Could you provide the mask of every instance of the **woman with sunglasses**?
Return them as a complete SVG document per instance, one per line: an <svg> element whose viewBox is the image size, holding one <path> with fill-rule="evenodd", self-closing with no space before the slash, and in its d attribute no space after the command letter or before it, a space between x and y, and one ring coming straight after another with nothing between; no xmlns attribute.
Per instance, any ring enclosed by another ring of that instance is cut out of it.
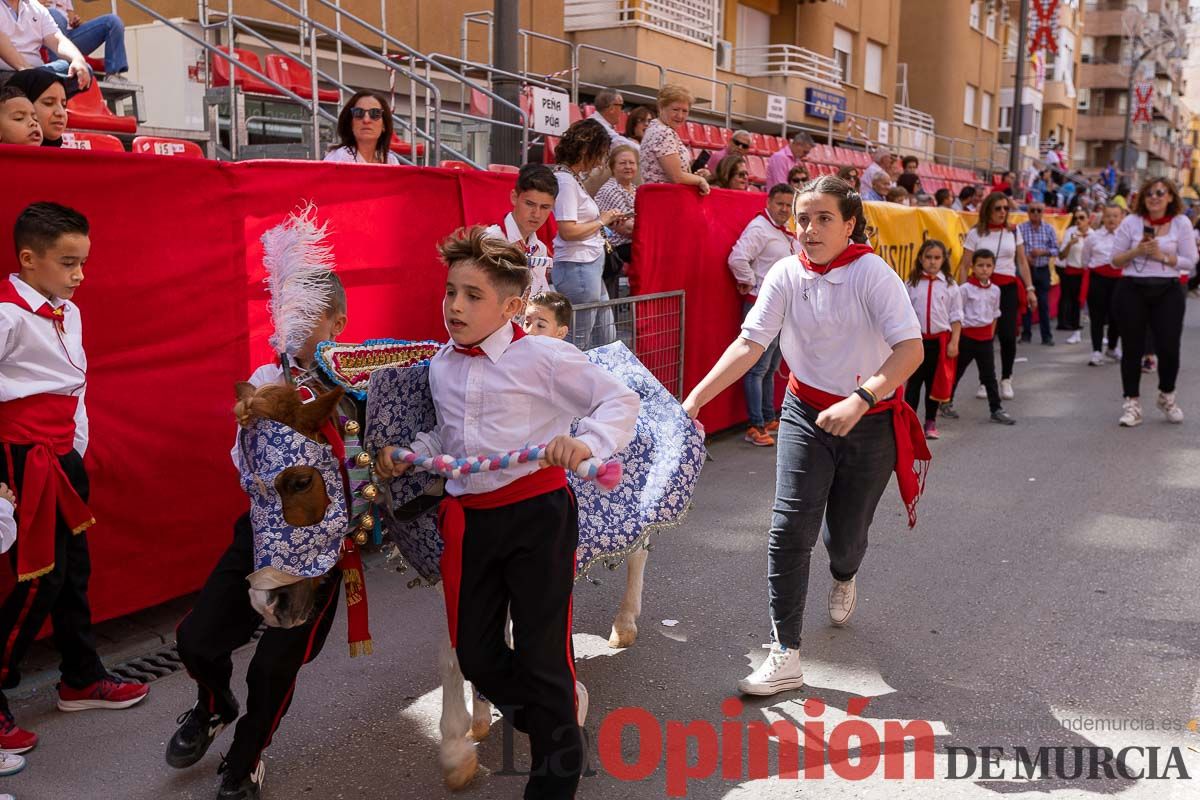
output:
<svg viewBox="0 0 1200 800"><path fill-rule="evenodd" d="M1070 332L1066 344L1080 343L1082 334L1081 310L1084 299L1084 289L1083 284L1087 266L1084 256L1086 243L1092 235L1090 211L1082 207L1073 212L1073 224L1064 232L1058 254L1060 261L1060 293L1057 329Z"/></svg>
<svg viewBox="0 0 1200 800"><path fill-rule="evenodd" d="M390 149L394 129L391 111L385 98L372 91L361 91L354 94L344 106L338 117L337 128L340 144L323 159L329 162L399 165L400 161Z"/></svg>
<svg viewBox="0 0 1200 800"><path fill-rule="evenodd" d="M1123 270L1114 295L1114 310L1119 330L1124 341L1121 364L1124 401L1119 425L1132 428L1143 422L1140 394L1142 359L1146 345L1147 326L1153 336L1158 362L1159 391L1156 405L1171 423L1183 422L1183 413L1176 401L1175 389L1180 360L1180 347L1187 290L1180 280L1195 270L1198 258L1197 245L1174 183L1167 178L1151 178L1139 191L1130 214L1118 227L1113 246L1112 265Z"/></svg>
<svg viewBox="0 0 1200 800"><path fill-rule="evenodd" d="M787 177L787 183L796 191L809 182L810 178L806 167L799 165L795 165L789 171Z"/></svg>
<svg viewBox="0 0 1200 800"><path fill-rule="evenodd" d="M1037 300L1021 234L1007 223L1012 200L1001 192L992 192L984 200L979 213L978 223L970 229L963 243L963 253L959 263L958 280L960 284L966 283L974 252L979 249L987 249L995 254L995 269L992 280L1001 289L1001 315L997 323L996 336L1000 343L1001 361L1000 393L1002 399L1014 399L1012 376L1017 346L1017 326L1027 307L1037 309ZM976 397L986 398L986 391L981 385Z"/></svg>
<svg viewBox="0 0 1200 800"><path fill-rule="evenodd" d="M750 177L748 163L744 156L734 154L726 157L718 163L713 182L714 187L738 191L747 191L750 187Z"/></svg>

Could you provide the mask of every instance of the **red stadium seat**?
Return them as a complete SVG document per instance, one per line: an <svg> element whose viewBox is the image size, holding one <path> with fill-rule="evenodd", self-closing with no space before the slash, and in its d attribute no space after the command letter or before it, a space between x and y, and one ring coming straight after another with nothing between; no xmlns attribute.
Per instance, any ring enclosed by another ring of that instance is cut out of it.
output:
<svg viewBox="0 0 1200 800"><path fill-rule="evenodd" d="M443 160L439 166L445 168L460 171L470 171L474 169L471 165L465 162L456 160Z"/></svg>
<svg viewBox="0 0 1200 800"><path fill-rule="evenodd" d="M764 135L759 133L752 133L752 147L751 152L756 155L763 156L769 156L771 153L765 139Z"/></svg>
<svg viewBox="0 0 1200 800"><path fill-rule="evenodd" d="M266 73L269 78L302 97L306 99L311 99L312 90L311 79L311 71L305 66L281 54L273 53L266 55ZM324 103L336 103L340 101L340 93L336 90L318 88L318 101Z"/></svg>
<svg viewBox="0 0 1200 800"><path fill-rule="evenodd" d="M585 118L590 115L584 114L580 107L572 103L568 103L569 123L572 124Z"/></svg>
<svg viewBox="0 0 1200 800"><path fill-rule="evenodd" d="M134 133L137 129L138 123L136 118L116 115L107 107L97 83L93 81L86 90L76 95L67 103L68 117L68 125L73 128L109 131L119 133Z"/></svg>
<svg viewBox="0 0 1200 800"><path fill-rule="evenodd" d="M707 138L708 145L711 149L718 150L725 146L725 142L722 136L721 130L718 126L710 125L703 125L702 127Z"/></svg>
<svg viewBox="0 0 1200 800"><path fill-rule="evenodd" d="M764 159L760 155L752 154L746 157L749 169L751 183L759 185L765 184L767 176L767 171Z"/></svg>
<svg viewBox="0 0 1200 800"><path fill-rule="evenodd" d="M808 156L808 160L814 163L825 164L829 164L834 163L834 156L832 152L832 148L827 145L818 143L814 145Z"/></svg>
<svg viewBox="0 0 1200 800"><path fill-rule="evenodd" d="M179 139L145 136L139 136L132 141L132 152L136 153L204 159L204 153L200 146L193 142Z"/></svg>
<svg viewBox="0 0 1200 800"><path fill-rule="evenodd" d="M720 140L720 145L723 147L727 147L732 138L733 132L730 128L719 128Z"/></svg>
<svg viewBox="0 0 1200 800"><path fill-rule="evenodd" d="M408 158L412 159L413 146L412 144L399 138L394 132L390 147L391 151ZM416 143L416 150L417 157L423 156L425 151L425 145L422 143Z"/></svg>
<svg viewBox="0 0 1200 800"><path fill-rule="evenodd" d="M120 140L114 136L108 134L73 131L67 131L63 133L62 148L69 149L120 152L125 152L124 147Z"/></svg>
<svg viewBox="0 0 1200 800"><path fill-rule="evenodd" d="M106 72L105 68L104 59L91 56L85 56L85 60L94 72L102 74Z"/></svg>
<svg viewBox="0 0 1200 800"><path fill-rule="evenodd" d="M257 94L280 95L279 91L257 77L241 69L237 69L233 79L234 84L245 92ZM215 54L211 56L213 76L213 87L219 87L228 86L230 82L231 64L224 58ZM263 67L257 55L253 52L233 47L232 54L236 61L265 75ZM231 49L222 46L221 51L229 53Z"/></svg>
<svg viewBox="0 0 1200 800"><path fill-rule="evenodd" d="M504 164L492 164L488 166L487 170L494 173L509 174L518 174L520 170L515 166Z"/></svg>
<svg viewBox="0 0 1200 800"><path fill-rule="evenodd" d="M628 117L628 112L622 111L619 118L617 129L618 132L623 133L626 129Z"/></svg>
<svg viewBox="0 0 1200 800"><path fill-rule="evenodd" d="M543 155L543 163L548 164L555 164L554 154L555 150L561 138L547 135L544 140Z"/></svg>

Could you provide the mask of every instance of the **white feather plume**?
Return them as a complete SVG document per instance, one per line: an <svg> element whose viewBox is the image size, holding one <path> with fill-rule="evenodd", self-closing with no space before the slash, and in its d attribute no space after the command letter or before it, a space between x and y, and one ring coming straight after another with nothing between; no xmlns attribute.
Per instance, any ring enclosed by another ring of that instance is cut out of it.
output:
<svg viewBox="0 0 1200 800"><path fill-rule="evenodd" d="M266 283L271 296L269 306L274 331L269 341L275 352L295 356L326 311L331 295L325 278L334 268L333 250L325 241L328 223L317 225L317 208L310 203L293 213L281 224L267 231L261 238L264 248L264 265L267 271Z"/></svg>

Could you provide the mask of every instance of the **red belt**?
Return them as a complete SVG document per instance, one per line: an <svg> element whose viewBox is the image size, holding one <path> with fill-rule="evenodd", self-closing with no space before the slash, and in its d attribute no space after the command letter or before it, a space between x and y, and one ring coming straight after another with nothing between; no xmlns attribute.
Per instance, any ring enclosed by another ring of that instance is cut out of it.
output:
<svg viewBox="0 0 1200 800"><path fill-rule="evenodd" d="M964 326L961 331L961 335L969 339L977 341L990 341L993 337L993 324L970 327Z"/></svg>
<svg viewBox="0 0 1200 800"><path fill-rule="evenodd" d="M996 285L1002 287L1016 283L1018 287L1018 320L1023 318L1027 309L1027 292L1022 280L1018 276L996 273L994 273L991 280Z"/></svg>
<svg viewBox="0 0 1200 800"><path fill-rule="evenodd" d="M947 356L947 349L952 335L949 331L923 335L923 340L937 340L939 344L938 364L930 392L931 399L938 402L950 402L956 375L957 358L951 358Z"/></svg>
<svg viewBox="0 0 1200 800"><path fill-rule="evenodd" d="M72 533L80 533L95 522L92 512L79 496L59 463L59 457L67 455L74 447L75 425L74 418L80 399L73 395L42 394L0 403L0 442L4 443L10 477L14 469L10 446L28 446L21 485L16 491L20 510L17 516L18 527L17 576L19 581L34 579L51 571L54 567L56 514L60 512Z"/></svg>
<svg viewBox="0 0 1200 800"><path fill-rule="evenodd" d="M1099 276L1110 278L1121 278L1123 275L1123 269L1114 267L1110 264L1105 264L1089 270Z"/></svg>
<svg viewBox="0 0 1200 800"><path fill-rule="evenodd" d="M457 635L458 601L461 584L463 541L465 533L465 509L482 510L495 509L568 487L565 470L558 467L546 467L516 480L498 489L489 492L456 496L446 495L439 507L438 526L445 544L440 562L449 631L452 647L456 646Z"/></svg>
<svg viewBox="0 0 1200 800"><path fill-rule="evenodd" d="M879 401L866 415L882 413L889 410L893 411L893 434L895 439L896 457L894 468L900 493L908 514L909 528L916 525L916 506L924 489L931 457L921 424L915 411L898 394L888 399ZM825 392L798 381L793 373L789 381L788 390L799 399L819 411L824 410L846 398Z"/></svg>

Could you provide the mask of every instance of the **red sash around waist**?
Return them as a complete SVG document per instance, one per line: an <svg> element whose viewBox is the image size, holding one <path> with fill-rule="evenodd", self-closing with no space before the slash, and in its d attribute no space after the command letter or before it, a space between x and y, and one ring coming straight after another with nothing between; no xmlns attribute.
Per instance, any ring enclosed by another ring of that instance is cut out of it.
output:
<svg viewBox="0 0 1200 800"><path fill-rule="evenodd" d="M898 394L888 399L879 401L866 415L878 414L889 410L893 412L893 434L895 439L896 457L894 468L900 493L906 508L910 529L916 525L916 506L924 490L931 457L921 424L915 411ZM815 388L801 382L793 374L789 381L788 390L800 400L819 411L823 411L844 398Z"/></svg>
<svg viewBox="0 0 1200 800"><path fill-rule="evenodd" d="M14 468L9 446L30 446L26 456L21 486L13 488L18 500L18 525L17 576L19 581L34 579L50 571L54 567L56 513L61 512L66 523L73 533L80 533L95 522L92 513L71 484L59 461L59 457L68 454L74 446L75 425L74 417L79 401L79 397L53 394L40 394L0 404L0 442L4 443L10 476Z"/></svg>
<svg viewBox="0 0 1200 800"><path fill-rule="evenodd" d="M997 273L992 273L991 282L998 286L1002 287L1013 284L1017 284L1018 294L1018 320L1022 320L1027 310L1028 301L1026 288L1020 278L1021 277Z"/></svg>
<svg viewBox="0 0 1200 800"><path fill-rule="evenodd" d="M1110 264L1105 264L1089 270L1097 275L1109 278L1121 278L1123 275L1123 269L1115 267Z"/></svg>
<svg viewBox="0 0 1200 800"><path fill-rule="evenodd" d="M923 334L923 340L937 340L939 344L939 350L938 363L930 393L931 399L938 402L950 402L956 376L957 358L948 358L947 351L952 332L944 331L938 333L928 334Z"/></svg>
<svg viewBox="0 0 1200 800"><path fill-rule="evenodd" d="M990 341L993 337L993 324L970 327L964 326L961 331L961 335L969 339L977 341Z"/></svg>
<svg viewBox="0 0 1200 800"><path fill-rule="evenodd" d="M440 562L451 646L456 646L459 597L461 582L463 539L465 534L465 509L488 510L509 505L568 487L565 470L559 467L545 467L490 492L456 496L446 495L440 504L438 512L438 526L444 542L444 547Z"/></svg>

